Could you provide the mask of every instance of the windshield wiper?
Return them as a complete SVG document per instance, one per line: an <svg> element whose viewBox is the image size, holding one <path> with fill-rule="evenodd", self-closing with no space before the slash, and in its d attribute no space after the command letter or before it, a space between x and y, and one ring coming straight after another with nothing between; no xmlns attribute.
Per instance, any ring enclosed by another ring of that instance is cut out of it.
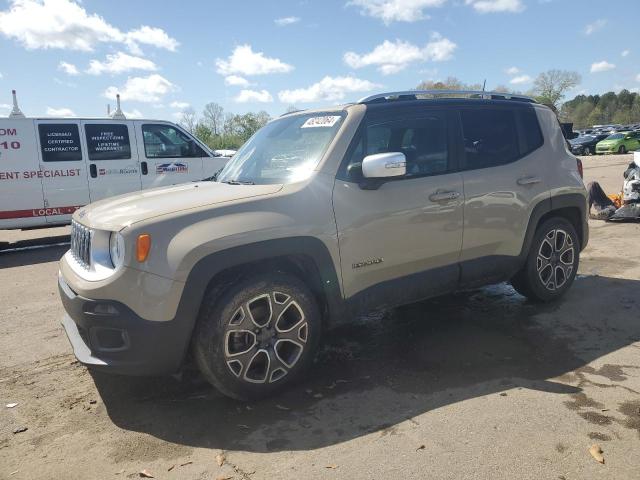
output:
<svg viewBox="0 0 640 480"><path fill-rule="evenodd" d="M232 185L255 185L255 182L249 181L231 180L228 180L221 182L224 183Z"/></svg>

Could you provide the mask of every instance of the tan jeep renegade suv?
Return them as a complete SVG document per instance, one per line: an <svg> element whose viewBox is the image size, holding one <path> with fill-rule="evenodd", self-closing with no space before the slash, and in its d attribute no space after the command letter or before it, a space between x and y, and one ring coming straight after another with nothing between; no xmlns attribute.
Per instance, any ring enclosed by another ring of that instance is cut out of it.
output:
<svg viewBox="0 0 640 480"><path fill-rule="evenodd" d="M71 248L60 262L59 289L67 313L62 321L78 360L92 367L125 374L162 374L176 372L191 354L205 377L223 393L241 400L265 396L293 382L312 361L323 330L368 309L403 304L458 290L506 280L530 300L548 302L563 295L575 279L580 253L587 243L586 196L578 160L570 154L554 112L526 97L486 92L404 92L376 95L345 106L283 115L257 132L213 179L116 197L86 206L74 214Z"/></svg>

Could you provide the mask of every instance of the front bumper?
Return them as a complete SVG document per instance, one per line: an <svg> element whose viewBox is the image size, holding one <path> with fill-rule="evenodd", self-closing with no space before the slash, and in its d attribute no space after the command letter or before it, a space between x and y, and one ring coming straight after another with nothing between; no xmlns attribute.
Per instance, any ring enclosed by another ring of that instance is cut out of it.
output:
<svg viewBox="0 0 640 480"><path fill-rule="evenodd" d="M119 302L108 300L93 300L79 296L66 283L60 274L58 283L61 300L66 311L62 323L77 359L82 363L95 369L127 375L159 375L175 373L180 368L187 350L191 333L191 322L181 322L176 319L168 321L150 321L141 318L125 305Z"/></svg>

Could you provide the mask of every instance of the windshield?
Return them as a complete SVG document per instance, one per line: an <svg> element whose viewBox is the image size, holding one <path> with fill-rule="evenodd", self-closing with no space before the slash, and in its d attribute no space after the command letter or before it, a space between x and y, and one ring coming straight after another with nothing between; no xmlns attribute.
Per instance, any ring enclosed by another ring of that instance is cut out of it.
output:
<svg viewBox="0 0 640 480"><path fill-rule="evenodd" d="M617 133L615 134L609 135L606 139L608 140L621 139L624 137L623 134Z"/></svg>
<svg viewBox="0 0 640 480"><path fill-rule="evenodd" d="M324 114L315 113L313 114L285 116L268 124L251 137L238 151L216 177L218 182L248 184L271 184L290 183L302 180L310 176L339 128L345 116L344 112L332 112Z"/></svg>

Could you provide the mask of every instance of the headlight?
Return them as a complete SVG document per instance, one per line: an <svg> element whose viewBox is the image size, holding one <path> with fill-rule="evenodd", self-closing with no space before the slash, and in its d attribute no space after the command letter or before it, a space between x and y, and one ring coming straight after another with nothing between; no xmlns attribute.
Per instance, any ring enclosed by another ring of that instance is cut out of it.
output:
<svg viewBox="0 0 640 480"><path fill-rule="evenodd" d="M125 251L125 244L123 236L117 232L112 232L110 236L109 245L109 250L112 264L114 268L118 268L122 265L124 261Z"/></svg>

